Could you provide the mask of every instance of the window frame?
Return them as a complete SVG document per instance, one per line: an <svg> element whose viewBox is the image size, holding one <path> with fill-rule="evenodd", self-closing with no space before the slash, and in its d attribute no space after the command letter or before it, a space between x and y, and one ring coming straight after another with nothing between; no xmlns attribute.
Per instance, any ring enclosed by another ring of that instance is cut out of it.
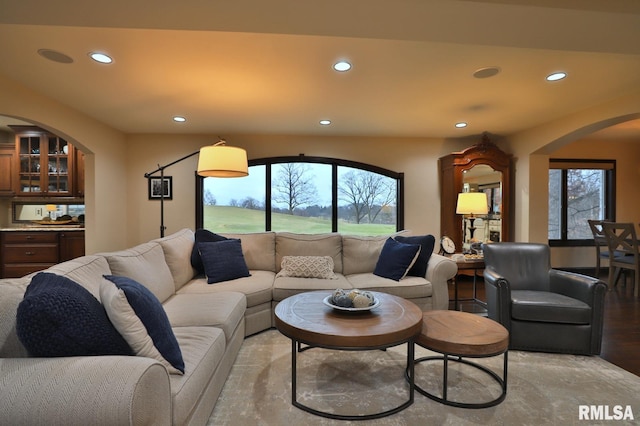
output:
<svg viewBox="0 0 640 426"><path fill-rule="evenodd" d="M297 156L282 156L248 160L248 167L265 165L265 232L271 231L271 221L272 217L271 210L271 189L272 165L287 163L310 163L331 165L332 169L331 173L332 177L331 189L332 193L331 209L332 209L331 222L332 232L338 233L338 167L348 167L382 175L396 180L396 196L397 200L396 209L396 231L404 230L404 173L394 171L373 165L354 161L327 157L309 156L301 154ZM202 228L204 223L204 178L196 173L195 198L196 228Z"/></svg>
<svg viewBox="0 0 640 426"><path fill-rule="evenodd" d="M575 169L591 169L595 170L599 169L605 171L604 178L605 197L604 206L604 219L610 221L615 221L616 213L616 160L586 159L549 159L549 171L553 169L562 170L561 185L561 192L560 239L548 239L549 246L554 247L569 247L594 246L594 238L580 239L567 239L568 231L567 227L568 219L568 213L567 209L568 201L568 170ZM574 164L577 167L569 167ZM552 195L548 193L548 198Z"/></svg>

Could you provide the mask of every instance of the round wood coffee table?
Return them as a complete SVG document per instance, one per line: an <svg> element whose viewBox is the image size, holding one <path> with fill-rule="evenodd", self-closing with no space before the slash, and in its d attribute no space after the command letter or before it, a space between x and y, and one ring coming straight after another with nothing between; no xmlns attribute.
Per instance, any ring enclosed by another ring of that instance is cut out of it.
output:
<svg viewBox="0 0 640 426"><path fill-rule="evenodd" d="M432 356L416 359L415 363L432 360L444 360L442 398L426 391L416 384L415 389L422 394L436 401L452 406L466 408L484 408L496 405L503 401L506 396L507 388L507 376L509 333L502 325L490 319L470 313L447 310L436 310L423 313L423 332L416 338L415 343L427 349L443 354L442 356ZM485 372L501 386L501 394L496 398L488 402L476 403L461 402L448 399L447 391L448 369L448 363L450 359L455 362L463 363ZM463 357L474 358L492 357L503 354L503 374L502 379L493 371L482 365L463 359Z"/></svg>
<svg viewBox="0 0 640 426"><path fill-rule="evenodd" d="M372 310L363 312L346 312L337 310L325 305L322 300L332 292L324 291L315 291L294 295L280 302L275 309L275 324L278 330L292 340L292 405L316 415L341 420L363 420L379 418L399 412L412 404L414 399L413 373L414 359L414 340L419 334L422 328L422 311L417 305L402 298L383 293L373 292L374 297L380 301L380 305ZM399 406L379 413L363 415L347 415L324 412L317 410L298 402L296 386L296 367L297 353L303 350L301 344L309 345L305 348L314 347L342 350L369 350L382 349L408 343L406 372L409 383L409 399Z"/></svg>

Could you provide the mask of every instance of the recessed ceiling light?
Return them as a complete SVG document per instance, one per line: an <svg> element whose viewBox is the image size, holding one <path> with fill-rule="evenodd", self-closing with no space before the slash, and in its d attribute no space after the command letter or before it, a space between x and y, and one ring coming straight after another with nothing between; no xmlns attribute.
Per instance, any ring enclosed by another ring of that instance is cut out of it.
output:
<svg viewBox="0 0 640 426"><path fill-rule="evenodd" d="M182 116L174 116L173 119L175 122L179 122L181 123L186 121L186 118Z"/></svg>
<svg viewBox="0 0 640 426"><path fill-rule="evenodd" d="M468 124L465 122L459 122L455 124L455 127L458 128L463 128L467 127Z"/></svg>
<svg viewBox="0 0 640 426"><path fill-rule="evenodd" d="M351 69L352 65L349 62L345 61L339 61L333 65L333 68L337 71L341 72L345 72Z"/></svg>
<svg viewBox="0 0 640 426"><path fill-rule="evenodd" d="M72 58L65 54L54 50L48 49L38 49L38 54L47 59L55 62L62 63L66 64L74 62Z"/></svg>
<svg viewBox="0 0 640 426"><path fill-rule="evenodd" d="M493 76L497 75L501 70L500 68L496 66L491 66L493 67L487 67L476 70L473 74L474 77L479 79L492 77Z"/></svg>
<svg viewBox="0 0 640 426"><path fill-rule="evenodd" d="M567 75L565 72L554 72L546 77L546 80L549 81L556 81L564 79Z"/></svg>
<svg viewBox="0 0 640 426"><path fill-rule="evenodd" d="M331 121L327 119L324 119L319 121L319 124L324 126L332 124L331 123Z"/></svg>
<svg viewBox="0 0 640 426"><path fill-rule="evenodd" d="M88 54L91 58L97 62L105 64L109 64L113 62L112 58L106 54L98 52L92 52Z"/></svg>

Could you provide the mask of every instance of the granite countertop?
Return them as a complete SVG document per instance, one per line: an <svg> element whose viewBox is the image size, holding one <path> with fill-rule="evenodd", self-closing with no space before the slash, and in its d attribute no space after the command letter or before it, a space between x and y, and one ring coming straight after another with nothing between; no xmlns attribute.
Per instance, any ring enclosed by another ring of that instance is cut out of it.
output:
<svg viewBox="0 0 640 426"><path fill-rule="evenodd" d="M85 230L83 225L49 225L43 226L33 225L35 226L11 227L0 228L0 232L11 231L9 232L42 231L66 231L64 232L73 231L83 231Z"/></svg>

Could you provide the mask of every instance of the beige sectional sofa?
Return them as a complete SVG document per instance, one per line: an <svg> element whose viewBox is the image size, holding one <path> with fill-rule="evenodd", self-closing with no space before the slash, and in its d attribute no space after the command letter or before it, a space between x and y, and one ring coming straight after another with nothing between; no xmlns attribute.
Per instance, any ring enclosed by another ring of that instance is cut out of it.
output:
<svg viewBox="0 0 640 426"><path fill-rule="evenodd" d="M185 375L171 374L155 359L138 356L87 356L38 358L30 356L16 335L16 312L33 275L21 278L0 280L0 395L0 419L7 424L83 425L88 424L121 425L206 424L245 337L273 327L273 308L284 298L303 291L357 288L387 292L412 300L424 310L448 308L447 281L456 274L455 262L434 253L429 260L425 277L406 277L398 282L372 274L387 237L359 237L336 234L310 235L272 232L224 235L241 240L242 252L251 276L210 284L193 269L190 258L194 245L194 231L186 230L123 251L86 256L53 266L46 271L67 277L79 284L100 301L100 286L104 274L129 277L149 289L162 304L181 350L185 366ZM329 256L333 259L335 279L303 278L277 275L284 256Z"/></svg>

